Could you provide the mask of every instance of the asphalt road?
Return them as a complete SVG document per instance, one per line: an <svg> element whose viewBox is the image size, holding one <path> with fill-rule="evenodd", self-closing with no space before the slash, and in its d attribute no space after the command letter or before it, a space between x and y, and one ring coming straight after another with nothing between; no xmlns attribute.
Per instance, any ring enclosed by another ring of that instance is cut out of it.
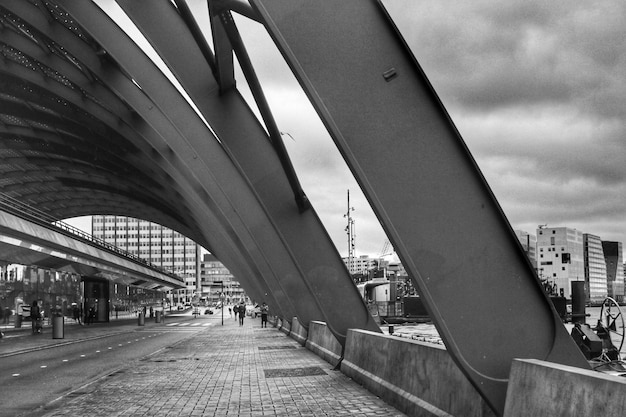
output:
<svg viewBox="0 0 626 417"><path fill-rule="evenodd" d="M38 408L74 391L82 389L91 382L122 369L132 367L133 362L173 345L189 336L206 328L189 326L177 327L160 326L151 328L131 328L121 329L121 333L112 334L98 339L84 340L61 346L51 346L41 350L0 358L0 416L36 416ZM214 316L195 319L189 316L177 318L178 322L210 321L214 325L219 325L218 317Z"/></svg>

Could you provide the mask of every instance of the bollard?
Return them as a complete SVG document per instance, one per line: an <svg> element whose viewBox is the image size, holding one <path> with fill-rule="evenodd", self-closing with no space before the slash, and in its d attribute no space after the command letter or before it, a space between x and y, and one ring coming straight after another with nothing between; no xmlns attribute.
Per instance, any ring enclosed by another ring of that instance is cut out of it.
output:
<svg viewBox="0 0 626 417"><path fill-rule="evenodd" d="M394 332L394 327L393 325L389 325L388 327L388 331L389 335L392 335Z"/></svg>
<svg viewBox="0 0 626 417"><path fill-rule="evenodd" d="M161 323L161 316L162 312L158 310L156 311L155 312L155 323Z"/></svg>
<svg viewBox="0 0 626 417"><path fill-rule="evenodd" d="M145 318L143 314L143 312L139 312L138 319L138 326L144 326L145 324Z"/></svg>
<svg viewBox="0 0 626 417"><path fill-rule="evenodd" d="M21 328L22 324L22 315L16 315L15 318L15 322L14 324L15 328Z"/></svg>
<svg viewBox="0 0 626 417"><path fill-rule="evenodd" d="M53 339L63 339L64 337L64 317L62 316L53 316L52 319L52 333Z"/></svg>

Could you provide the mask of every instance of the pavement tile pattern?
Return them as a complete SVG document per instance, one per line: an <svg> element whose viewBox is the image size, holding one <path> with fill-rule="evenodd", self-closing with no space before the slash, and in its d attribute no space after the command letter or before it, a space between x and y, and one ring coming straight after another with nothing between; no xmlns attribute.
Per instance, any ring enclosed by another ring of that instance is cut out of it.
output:
<svg viewBox="0 0 626 417"><path fill-rule="evenodd" d="M122 416L400 416L405 415L383 401L281 332L273 327L261 328L259 320L247 319L241 327L232 319L218 325L203 328L177 343L72 392L45 407L46 417L77 416L105 417Z"/></svg>

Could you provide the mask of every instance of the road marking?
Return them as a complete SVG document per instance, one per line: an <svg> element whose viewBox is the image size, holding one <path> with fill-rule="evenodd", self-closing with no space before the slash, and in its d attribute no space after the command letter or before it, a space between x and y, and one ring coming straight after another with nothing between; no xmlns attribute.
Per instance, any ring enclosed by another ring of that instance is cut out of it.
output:
<svg viewBox="0 0 626 417"><path fill-rule="evenodd" d="M12 377L17 377L21 375L18 373L14 374L12 374Z"/></svg>
<svg viewBox="0 0 626 417"><path fill-rule="evenodd" d="M47 365L41 365L40 368L42 369L47 368Z"/></svg>

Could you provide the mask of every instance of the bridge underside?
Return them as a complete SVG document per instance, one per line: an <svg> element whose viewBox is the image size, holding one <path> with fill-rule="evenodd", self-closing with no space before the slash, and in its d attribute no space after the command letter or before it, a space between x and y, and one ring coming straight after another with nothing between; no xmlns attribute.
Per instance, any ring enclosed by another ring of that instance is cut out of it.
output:
<svg viewBox="0 0 626 417"><path fill-rule="evenodd" d="M203 24L210 24L214 45L208 45L184 0L117 1L159 55L185 91L195 108L115 22L90 1L3 0L0 4L0 173L0 191L59 219L92 214L118 214L149 220L179 231L214 253L230 269L253 299L265 299L280 316L306 324L313 320L323 320L342 344L349 327L379 331L361 299L341 259L300 186L231 15L232 10L263 23L306 92L369 201L423 299L452 357L496 412L502 411L510 363L514 357L535 358L586 367L586 362L560 324L499 207L441 103L379 2L372 0L311 1L293 0L209 1ZM259 122L235 88L233 54L237 56L264 123ZM380 171L388 164L399 168ZM336 74L349 74L349 82Z"/></svg>
<svg viewBox="0 0 626 417"><path fill-rule="evenodd" d="M20 218L9 213L0 211L0 263L5 264L14 263L74 273L93 278L102 278L114 283L154 290L167 291L185 287L181 278L155 269L141 263L91 244L81 239Z"/></svg>

